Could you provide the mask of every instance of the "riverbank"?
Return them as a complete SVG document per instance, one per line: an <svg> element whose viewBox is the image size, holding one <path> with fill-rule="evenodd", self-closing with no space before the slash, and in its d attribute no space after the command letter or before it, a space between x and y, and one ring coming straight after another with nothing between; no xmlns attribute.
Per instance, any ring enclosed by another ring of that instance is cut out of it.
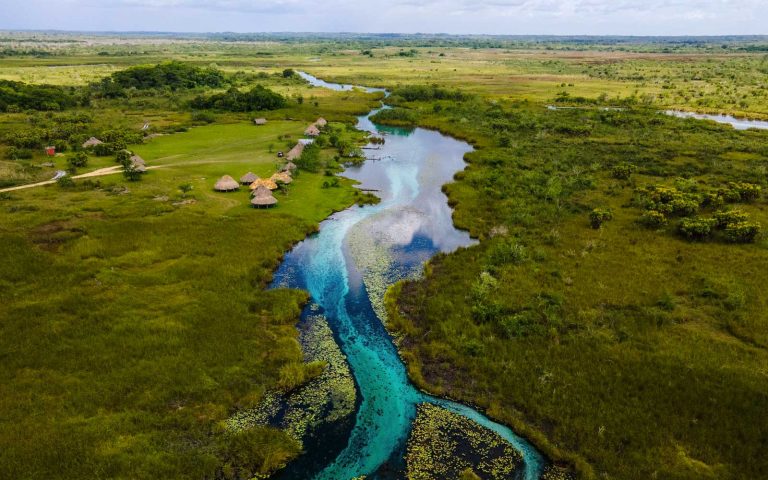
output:
<svg viewBox="0 0 768 480"><path fill-rule="evenodd" d="M445 188L453 206L455 223L481 239L480 246L432 259L423 278L407 282L392 292L392 305L396 305L394 328L404 337L400 346L412 377L429 391L477 404L528 436L554 458L568 458L585 478L606 473L624 479L657 472L689 478L718 474L736 476L763 468L751 455L730 451L723 436L749 435L752 456L760 430L743 421L741 396L747 396L754 405L765 403L755 372L766 359L754 342L763 343L760 292L742 278L763 275L752 266L763 257L765 239L752 246L709 242L692 244L678 237L673 228L655 231L637 223L642 211L632 204L634 188L649 184L682 185L672 180L683 171L702 188L734 181L765 183L758 170L767 137L761 132L742 132L704 122L684 122L643 110L622 112L550 111L537 105L488 103L474 99L449 106L442 101L401 102L418 116L418 124L473 138L478 149L467 156L469 167ZM589 227L588 214L594 208L609 209L614 218L597 231ZM617 159L626 159L637 167L630 184L612 176ZM717 397L719 417L714 420L695 404L697 396ZM764 222L765 198L737 205ZM740 302L706 300L705 288L715 288L723 298L738 294ZM670 438L685 438L685 449L663 447ZM697 420L695 430L679 419L681 412ZM669 385L687 385L696 378L695 394ZM698 469L684 459L692 457L703 461ZM650 433L644 426L650 423L660 427ZM746 419L759 414L753 407ZM718 387L725 380L731 390ZM650 392L642 385L658 385ZM696 266L685 261L696 257Z"/></svg>

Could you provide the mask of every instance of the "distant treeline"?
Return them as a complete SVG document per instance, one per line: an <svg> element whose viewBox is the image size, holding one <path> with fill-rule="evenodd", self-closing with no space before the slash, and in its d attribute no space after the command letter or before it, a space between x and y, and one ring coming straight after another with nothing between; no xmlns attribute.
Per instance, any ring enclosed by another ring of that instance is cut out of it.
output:
<svg viewBox="0 0 768 480"><path fill-rule="evenodd" d="M37 85L5 80L0 80L0 112L27 110L28 109L46 111L53 111L88 104L88 97L76 88L50 85Z"/></svg>
<svg viewBox="0 0 768 480"><path fill-rule="evenodd" d="M223 72L214 68L202 68L180 62L173 61L156 65L136 66L115 73L105 78L95 86L105 97L118 97L125 96L125 89L135 88L139 90L158 89L163 89L167 88L171 90L190 89L198 87L222 87L226 82Z"/></svg>
<svg viewBox="0 0 768 480"><path fill-rule="evenodd" d="M451 90L439 87L436 85L413 85L400 87L393 90L392 94L401 97L407 101L451 100L460 101L466 99L467 95L457 89Z"/></svg>
<svg viewBox="0 0 768 480"><path fill-rule="evenodd" d="M286 101L284 97L258 84L257 86L246 92L242 92L236 88L231 88L225 93L217 94L209 96L199 96L190 103L192 107L198 109L216 109L237 112L242 112L262 110L272 110L284 107Z"/></svg>

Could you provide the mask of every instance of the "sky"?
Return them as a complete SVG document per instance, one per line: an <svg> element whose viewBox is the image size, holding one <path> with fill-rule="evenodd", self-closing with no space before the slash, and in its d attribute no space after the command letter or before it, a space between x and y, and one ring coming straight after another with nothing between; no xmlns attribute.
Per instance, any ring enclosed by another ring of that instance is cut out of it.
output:
<svg viewBox="0 0 768 480"><path fill-rule="evenodd" d="M0 30L41 29L103 31L225 32L340 32L401 33L504 34L515 35L540 34L577 35L697 35L768 34L768 0L0 0Z"/></svg>

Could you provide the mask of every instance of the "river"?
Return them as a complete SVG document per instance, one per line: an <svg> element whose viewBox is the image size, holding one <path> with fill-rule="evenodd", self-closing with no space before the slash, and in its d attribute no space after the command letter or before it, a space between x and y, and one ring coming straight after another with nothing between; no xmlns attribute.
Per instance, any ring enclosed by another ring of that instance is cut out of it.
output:
<svg viewBox="0 0 768 480"><path fill-rule="evenodd" d="M354 426L335 460L312 472L292 473L307 478L342 480L375 473L385 462L401 459L418 403L428 402L462 415L499 434L524 456L523 479L538 479L547 461L532 445L509 429L470 407L420 392L411 384L391 338L382 323L382 300L386 288L398 280L418 276L427 260L439 252L450 252L476 243L466 232L455 229L450 208L440 187L452 180L454 174L465 168L464 155L473 148L467 143L424 128L406 129L377 126L369 119L378 109L358 119L357 128L386 136L386 143L377 150L366 150L369 159L360 166L346 168L344 176L361 182L360 188L376 190L381 199L379 204L351 208L335 214L322 222L318 233L307 238L288 253L275 275L272 287L303 288L311 293L311 308L325 316L350 367L360 396ZM353 86L328 83L302 72L301 76L315 86L348 91ZM320 444L306 448L324 448Z"/></svg>
<svg viewBox="0 0 768 480"><path fill-rule="evenodd" d="M718 123L729 124L736 130L759 129L768 129L768 121L752 120L738 118L733 116L724 114L718 115L704 114L684 111L670 110L666 110L665 114L681 118L690 118L702 120L710 120Z"/></svg>

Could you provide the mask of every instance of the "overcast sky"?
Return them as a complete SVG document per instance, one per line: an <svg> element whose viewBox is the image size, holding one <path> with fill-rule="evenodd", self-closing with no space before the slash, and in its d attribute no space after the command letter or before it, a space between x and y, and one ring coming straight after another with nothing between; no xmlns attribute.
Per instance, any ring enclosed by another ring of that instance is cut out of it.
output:
<svg viewBox="0 0 768 480"><path fill-rule="evenodd" d="M266 32L283 31L306 32L370 32L520 34L714 35L733 34L768 34L768 0L310 0L0 0L0 29L34 29L211 32Z"/></svg>

